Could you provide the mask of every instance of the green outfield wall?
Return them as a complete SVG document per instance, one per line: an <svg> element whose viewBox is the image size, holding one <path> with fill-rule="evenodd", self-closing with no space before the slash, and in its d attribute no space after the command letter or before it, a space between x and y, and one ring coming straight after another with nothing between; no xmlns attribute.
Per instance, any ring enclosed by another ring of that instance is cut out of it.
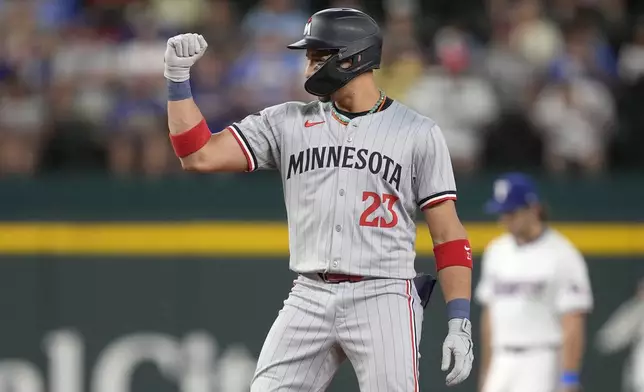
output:
<svg viewBox="0 0 644 392"><path fill-rule="evenodd" d="M288 270L287 230L280 183L273 173L261 173L242 176L182 176L175 179L118 181L102 178L55 178L0 181L0 392L229 392L246 391L263 339L290 289L295 275ZM638 280L644 277L644 176L624 175L595 181L561 180L540 183L554 219L553 226L568 235L587 257L597 306L589 321L589 340L583 376L586 392L620 392L624 353L608 357L599 354L591 343L595 333L614 308L631 296ZM445 310L439 289L426 310L421 345L421 387L423 391L475 391L476 371L466 383L456 388L445 388L440 370L440 346L446 332ZM487 242L501 231L480 209L489 192L492 175L474 178L459 180L459 212L468 229L477 258ZM428 230L420 224L417 269L430 272L434 270ZM330 392L358 391L355 377L346 363L331 386ZM480 308L472 308L475 327Z"/></svg>
<svg viewBox="0 0 644 392"><path fill-rule="evenodd" d="M245 391L264 337L290 289L294 275L287 271L287 259L208 258L35 256L17 256L0 258L0 312L3 318L0 328L0 379L24 377L52 392L160 392ZM589 263L598 306L588 322L591 337L613 308L631 293L637 277L644 274L644 258L590 258ZM421 391L475 391L476 370L468 382L456 389L443 386L444 375L440 371L441 344L446 332L445 311L439 289L426 310L421 343ZM622 355L605 357L589 346L583 376L587 392L620 391ZM358 391L353 373L346 363L332 384L331 392ZM433 268L431 259L418 260L418 269L429 270ZM474 306L473 319L478 319L479 308Z"/></svg>
<svg viewBox="0 0 644 392"><path fill-rule="evenodd" d="M239 220L262 221L282 220L286 217L280 180L275 172L256 172L233 175L190 175L182 173L175 178L141 180L137 179L115 181L100 177L71 176L49 177L38 180L0 180L0 220L45 220L118 221L213 220ZM560 221L644 221L644 174L617 174L596 180L572 179L540 179L539 184L542 195L547 201L554 219ZM494 174L480 174L470 178L457 178L459 215L466 221L486 221L490 218L482 213L482 204L491 194Z"/></svg>

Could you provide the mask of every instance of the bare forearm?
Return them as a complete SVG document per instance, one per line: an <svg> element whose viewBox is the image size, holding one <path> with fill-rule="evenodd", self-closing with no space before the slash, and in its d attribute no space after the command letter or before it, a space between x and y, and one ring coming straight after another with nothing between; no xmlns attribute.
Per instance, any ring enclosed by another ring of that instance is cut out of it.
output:
<svg viewBox="0 0 644 392"><path fill-rule="evenodd" d="M564 327L564 335L562 353L562 364L564 372L579 372L581 368L583 355L585 348L585 329L583 320L575 320L568 325Z"/></svg>
<svg viewBox="0 0 644 392"><path fill-rule="evenodd" d="M467 239L467 233L460 221L457 221L452 224L448 225L442 225L439 229L432 232L432 240L434 247L442 244L448 242L461 239Z"/></svg>
<svg viewBox="0 0 644 392"><path fill-rule="evenodd" d="M450 266L439 271L438 276L445 301L448 302L455 299L461 298L471 300L471 283L472 277L471 269L463 266Z"/></svg>
<svg viewBox="0 0 644 392"><path fill-rule="evenodd" d="M565 391L576 391L579 387L579 376L584 349L585 335L585 313L578 313L570 312L563 315L561 320L563 333L563 345L561 354L562 372L561 384Z"/></svg>
<svg viewBox="0 0 644 392"><path fill-rule="evenodd" d="M168 101L168 126L171 134L178 134L191 129L203 120L203 116L200 110L192 98L188 98L180 101Z"/></svg>

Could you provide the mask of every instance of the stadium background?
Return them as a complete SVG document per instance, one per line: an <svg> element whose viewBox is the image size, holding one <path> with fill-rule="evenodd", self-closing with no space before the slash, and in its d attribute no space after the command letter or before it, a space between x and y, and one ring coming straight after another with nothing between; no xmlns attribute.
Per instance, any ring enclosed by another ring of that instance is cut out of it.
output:
<svg viewBox="0 0 644 392"><path fill-rule="evenodd" d="M386 31L383 68L376 74L387 94L438 120L451 147L459 190L458 210L468 229L476 255L500 229L480 211L496 172L521 169L536 174L555 225L578 245L588 260L597 305L591 319L583 377L586 392L620 391L625 353L605 357L594 348L594 334L614 309L633 294L644 273L644 31L643 2L620 0L487 1L405 0L377 1L195 0L0 0L0 331L0 392L166 392L245 391L264 337L289 290L293 274L287 270L285 212L277 174L196 175L181 173L167 142L164 107L163 53L167 37L188 30L204 34L211 48L193 72L195 94L213 130L260 108L287 100L310 100L301 88L302 59L283 50L283 43L298 37L310 12L330 5L359 7L377 16ZM428 391L447 391L439 368L440 346L446 331L442 299L437 294L426 312L421 348L421 388ZM434 268L427 229L420 225L418 269L429 272ZM337 392L358 390L351 368L344 366L329 390ZM469 380L453 391L476 391L476 368Z"/></svg>

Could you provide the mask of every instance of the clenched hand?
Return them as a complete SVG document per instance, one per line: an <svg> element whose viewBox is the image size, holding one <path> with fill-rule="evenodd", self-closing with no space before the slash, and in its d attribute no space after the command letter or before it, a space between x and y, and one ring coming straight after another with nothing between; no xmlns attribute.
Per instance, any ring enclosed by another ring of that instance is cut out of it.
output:
<svg viewBox="0 0 644 392"><path fill-rule="evenodd" d="M165 78L171 81L179 83L188 80L190 76L190 69L204 54L208 46L206 41L201 35L191 33L174 36L168 40L164 58L165 62L165 67L164 74Z"/></svg>

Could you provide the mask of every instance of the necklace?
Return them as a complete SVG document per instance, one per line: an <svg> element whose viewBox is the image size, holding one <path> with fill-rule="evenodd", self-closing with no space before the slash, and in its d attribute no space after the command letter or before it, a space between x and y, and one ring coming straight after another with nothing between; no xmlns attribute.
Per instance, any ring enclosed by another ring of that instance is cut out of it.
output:
<svg viewBox="0 0 644 392"><path fill-rule="evenodd" d="M333 102L332 107L332 113L339 121L345 125L349 123L352 120L338 111L335 104ZM377 111L381 106L386 97L385 93L380 89L380 96L378 100L375 104L366 114L371 114Z"/></svg>

